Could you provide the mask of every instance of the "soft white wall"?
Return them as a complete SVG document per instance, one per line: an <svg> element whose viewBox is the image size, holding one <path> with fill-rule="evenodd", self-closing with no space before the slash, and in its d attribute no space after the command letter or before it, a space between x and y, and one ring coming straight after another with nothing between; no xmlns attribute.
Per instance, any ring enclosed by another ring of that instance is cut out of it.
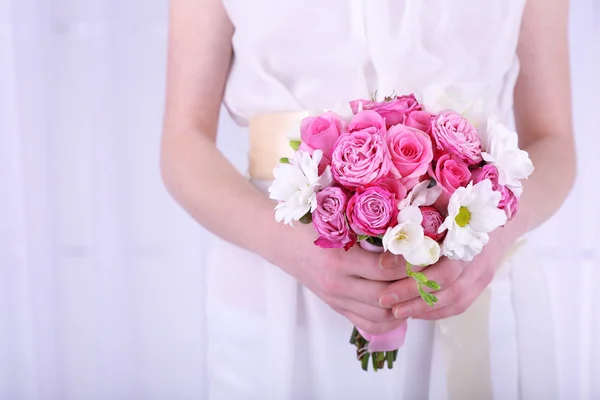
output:
<svg viewBox="0 0 600 400"><path fill-rule="evenodd" d="M169 197L160 181L157 157L161 123L165 65L166 1L112 0L1 0L0 13L0 399L145 399L202 398L204 387L202 352L203 328L201 314L203 295L202 261L208 236ZM600 91L597 58L592 66L593 47L599 55L600 32L591 24L600 6L592 0L573 0L572 27L573 87L580 170L577 187L557 217L536 232L532 241L547 269L552 289L561 364L561 398L600 399L600 337L600 309L592 303L595 293L593 282L600 282L600 260L596 229L600 216L596 203L599 193L591 164L600 145L594 122ZM223 113L219 145L241 170L248 142L243 132Z"/></svg>

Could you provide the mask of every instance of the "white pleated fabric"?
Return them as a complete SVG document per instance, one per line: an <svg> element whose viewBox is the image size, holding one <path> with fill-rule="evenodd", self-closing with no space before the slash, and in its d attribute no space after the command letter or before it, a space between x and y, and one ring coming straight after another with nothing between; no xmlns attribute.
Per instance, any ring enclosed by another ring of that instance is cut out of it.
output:
<svg viewBox="0 0 600 400"><path fill-rule="evenodd" d="M224 4L236 29L233 41L235 56L225 94L225 104L235 120L244 127L253 116L269 112L337 108L349 100L369 97L377 90L380 94L421 92L430 82L451 86L468 98L482 98L488 109L508 124L512 124L512 94L519 67L516 50L524 0L464 0L332 1L306 0L299 2L272 0L243 1L225 0ZM214 399L348 399L374 397L380 399L447 399L447 356L438 337L445 333L438 323L411 320L405 346L401 350L394 370L366 373L361 370L349 341L352 325L284 272L253 254L217 239L208 263L208 344L209 398ZM544 283L529 288L523 282L539 273L538 265L523 260L520 254L504 265L491 287L491 305L489 321L493 397L499 399L554 398L556 381L552 338L545 339L551 325L549 314L528 306L528 298L545 300ZM269 182L254 182L265 191ZM530 332L541 335L537 342ZM522 283L513 282L520 274Z"/></svg>

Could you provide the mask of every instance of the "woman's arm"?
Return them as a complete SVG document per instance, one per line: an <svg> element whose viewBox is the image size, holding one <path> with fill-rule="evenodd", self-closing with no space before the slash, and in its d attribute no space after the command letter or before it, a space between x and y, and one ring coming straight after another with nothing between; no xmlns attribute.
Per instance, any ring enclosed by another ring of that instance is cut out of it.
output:
<svg viewBox="0 0 600 400"><path fill-rule="evenodd" d="M385 301L382 295L382 306L392 307L396 316L403 318L410 316L428 319L444 318L464 312L491 281L506 251L519 237L538 226L556 212L565 199L575 181L575 149L572 128L568 41L568 0L528 0L525 8L518 47L521 68L514 94L515 119L521 148L528 152L535 168L534 173L525 181L517 216L504 227L493 232L482 253L471 263L444 259L437 264L427 268L427 277L442 284L442 290L437 293L439 300L433 310L420 299L413 283L408 280L399 281L388 288L383 294L396 294L398 301Z"/></svg>
<svg viewBox="0 0 600 400"><path fill-rule="evenodd" d="M170 22L168 56L166 104L161 155L161 168L164 181L169 191L191 216L210 231L239 246L261 252L261 246L279 229L272 220L273 207L267 198L251 185L217 149L215 144L219 112L232 55L231 40L233 28L220 1L197 1L173 0L170 6ZM256 226L265 226L265 229L257 230Z"/></svg>
<svg viewBox="0 0 600 400"><path fill-rule="evenodd" d="M528 152L536 169L529 180L524 181L524 188L517 217L505 229L510 232L509 240L513 240L543 223L559 209L574 184L576 171L575 148L572 127L571 94L568 39L568 19L569 13L568 0L529 0L525 9L518 50L521 67L520 75L515 88L514 102L516 125L521 147Z"/></svg>
<svg viewBox="0 0 600 400"><path fill-rule="evenodd" d="M357 248L347 252L321 249L314 245L315 233L311 226L300 226L293 228L275 222L273 202L251 185L226 159L218 150L215 144L218 116L232 55L231 38L234 31L220 0L171 0L166 109L161 154L161 169L164 182L170 193L195 220L212 232L230 242L258 254L293 276L357 326L371 333L382 333L396 328L403 322L394 319L389 310L381 309L378 304L379 296L388 282L404 276L403 266L384 271L379 268L379 256Z"/></svg>

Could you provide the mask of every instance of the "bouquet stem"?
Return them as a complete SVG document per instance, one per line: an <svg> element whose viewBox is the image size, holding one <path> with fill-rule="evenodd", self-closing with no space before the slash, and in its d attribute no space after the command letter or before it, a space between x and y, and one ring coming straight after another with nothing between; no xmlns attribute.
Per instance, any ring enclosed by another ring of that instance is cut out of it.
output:
<svg viewBox="0 0 600 400"><path fill-rule="evenodd" d="M350 343L356 346L357 352L357 359L361 362L361 366L364 371L368 371L369 367L369 361L371 361L374 372L384 368L387 363L387 369L392 369L397 357L398 350L383 352L377 352L369 353L368 348L369 342L361 335L354 326L350 342Z"/></svg>

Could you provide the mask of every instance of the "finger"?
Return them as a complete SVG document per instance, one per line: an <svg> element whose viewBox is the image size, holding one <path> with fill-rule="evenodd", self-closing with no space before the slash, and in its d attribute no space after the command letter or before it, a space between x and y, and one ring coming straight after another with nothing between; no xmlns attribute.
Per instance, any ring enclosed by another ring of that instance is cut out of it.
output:
<svg viewBox="0 0 600 400"><path fill-rule="evenodd" d="M453 284L434 293L437 298L437 302L432 305L428 304L420 297L392 306L393 314L396 318L404 318L421 316L446 307L454 305L461 301L466 294L473 290L474 283L478 277L465 272Z"/></svg>
<svg viewBox="0 0 600 400"><path fill-rule="evenodd" d="M343 315L348 319L358 328L359 328L365 332L375 335L383 334L394 330L400 327L406 320L395 319L388 322L376 322L370 321L353 312L349 310L342 310L341 313Z"/></svg>
<svg viewBox="0 0 600 400"><path fill-rule="evenodd" d="M473 303L479 296L487 286L490 283L484 278L480 278L472 285L471 290L465 292L463 296L456 302L432 311L413 317L417 319L434 320L443 319L464 313Z"/></svg>
<svg viewBox="0 0 600 400"><path fill-rule="evenodd" d="M354 313L369 321L377 323L394 321L396 319L393 315L391 309L385 309L380 307L367 304L348 298L333 298L328 301L329 304L333 306L334 309L343 309Z"/></svg>
<svg viewBox="0 0 600 400"><path fill-rule="evenodd" d="M380 300L380 306L385 307L390 307L416 298L420 298L417 282L413 279L405 279L391 284L381 293ZM456 281L463 271L465 265L463 262L451 260L443 260L422 270L422 273L430 280L437 282L443 288L448 287ZM428 288L424 290L430 291Z"/></svg>
<svg viewBox="0 0 600 400"><path fill-rule="evenodd" d="M354 254L349 254L349 256L345 261L344 265L348 274L371 280L387 282L402 279L406 277L406 267L403 257L397 256L395 263L391 263L389 257L384 258L389 261L381 262L383 255L378 253L369 252L359 248L354 251ZM352 249L351 251L347 253L352 253Z"/></svg>
<svg viewBox="0 0 600 400"><path fill-rule="evenodd" d="M369 280L356 277L350 277L344 280L344 285L338 293L340 296L375 307L380 307L379 300L382 292L390 283Z"/></svg>

